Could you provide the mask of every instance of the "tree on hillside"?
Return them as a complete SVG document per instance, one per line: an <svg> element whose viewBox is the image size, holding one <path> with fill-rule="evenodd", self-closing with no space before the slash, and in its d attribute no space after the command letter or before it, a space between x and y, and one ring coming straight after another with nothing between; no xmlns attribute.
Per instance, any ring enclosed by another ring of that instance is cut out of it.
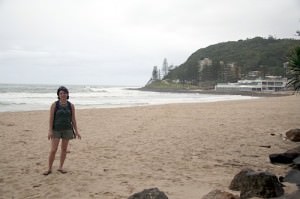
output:
<svg viewBox="0 0 300 199"><path fill-rule="evenodd" d="M169 70L168 63L166 58L164 58L162 69L163 77L164 77L168 74Z"/></svg>
<svg viewBox="0 0 300 199"><path fill-rule="evenodd" d="M295 91L299 92L300 90L300 46L295 47L292 52L288 57L288 70L289 68L288 77L288 82L287 86L290 87L292 87Z"/></svg>
<svg viewBox="0 0 300 199"><path fill-rule="evenodd" d="M152 80L154 80L154 81L159 79L159 72L156 65L155 67L154 65L152 73Z"/></svg>

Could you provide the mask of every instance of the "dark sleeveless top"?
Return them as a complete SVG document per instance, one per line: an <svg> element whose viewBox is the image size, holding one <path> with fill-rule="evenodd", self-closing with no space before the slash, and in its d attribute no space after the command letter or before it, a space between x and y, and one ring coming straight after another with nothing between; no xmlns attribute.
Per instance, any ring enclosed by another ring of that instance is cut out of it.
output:
<svg viewBox="0 0 300 199"><path fill-rule="evenodd" d="M54 113L53 130L59 130L57 131L64 130L71 130L72 128L72 113L70 109L70 105L69 107L68 104L62 106L59 102L56 107L56 109Z"/></svg>

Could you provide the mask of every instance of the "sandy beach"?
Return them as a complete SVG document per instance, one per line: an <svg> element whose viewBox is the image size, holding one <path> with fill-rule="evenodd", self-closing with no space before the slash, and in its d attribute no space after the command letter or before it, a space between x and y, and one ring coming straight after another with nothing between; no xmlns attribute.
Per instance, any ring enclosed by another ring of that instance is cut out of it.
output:
<svg viewBox="0 0 300 199"><path fill-rule="evenodd" d="M134 193L150 188L156 187L165 192L170 199L181 199L185 198L198 199L214 189L228 190L228 186L236 173L247 167L256 170L267 170L279 176L285 174L289 167L282 165L271 165L267 156L272 153L280 153L300 145L283 139L285 132L290 129L300 127L300 96L271 97L249 100L186 104L179 104L126 108L77 110L77 121L83 140L71 140L70 150L65 163L66 174L62 174L56 171L59 163L59 150L54 163L54 172L48 176L41 175L46 170L50 143L47 139L49 112L44 111L0 113L0 198L86 198L125 199Z"/></svg>

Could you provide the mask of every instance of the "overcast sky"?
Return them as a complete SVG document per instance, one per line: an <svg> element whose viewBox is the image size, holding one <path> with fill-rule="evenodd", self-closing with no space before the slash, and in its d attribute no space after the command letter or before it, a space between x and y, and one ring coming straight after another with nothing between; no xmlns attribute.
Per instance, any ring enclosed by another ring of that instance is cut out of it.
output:
<svg viewBox="0 0 300 199"><path fill-rule="evenodd" d="M169 64L177 66L183 63L194 51L216 43L251 38L256 36L267 37L271 35L277 38L296 38L296 30L300 30L300 0L294 0L0 0L0 83L33 83L56 84L71 84L128 85L142 86L149 80L154 66L162 67L163 58L167 58Z"/></svg>

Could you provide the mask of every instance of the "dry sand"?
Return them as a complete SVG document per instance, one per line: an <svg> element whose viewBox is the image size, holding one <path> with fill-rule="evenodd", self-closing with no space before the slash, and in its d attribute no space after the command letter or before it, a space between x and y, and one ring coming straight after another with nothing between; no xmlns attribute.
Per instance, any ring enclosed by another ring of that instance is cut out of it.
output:
<svg viewBox="0 0 300 199"><path fill-rule="evenodd" d="M298 145L282 138L285 132L292 128L299 128L300 114L300 96L289 96L287 97L274 97L249 100L191 104L180 104L127 108L105 109L77 110L77 121L82 137L82 141L76 140L71 141L69 154L65 163L66 174L61 174L57 171L60 155L58 151L54 165L54 172L48 176L41 175L47 168L47 161L50 144L47 138L49 111L43 111L8 113L0 113L0 198L87 198L124 199L135 193L147 188L157 187L166 193L170 199L199 199L210 191L216 188L226 190L235 174L243 168L248 167L257 170L267 170L278 175L284 175L288 167L269 164L268 155L272 153L281 153ZM272 146L267 148L260 146Z"/></svg>

